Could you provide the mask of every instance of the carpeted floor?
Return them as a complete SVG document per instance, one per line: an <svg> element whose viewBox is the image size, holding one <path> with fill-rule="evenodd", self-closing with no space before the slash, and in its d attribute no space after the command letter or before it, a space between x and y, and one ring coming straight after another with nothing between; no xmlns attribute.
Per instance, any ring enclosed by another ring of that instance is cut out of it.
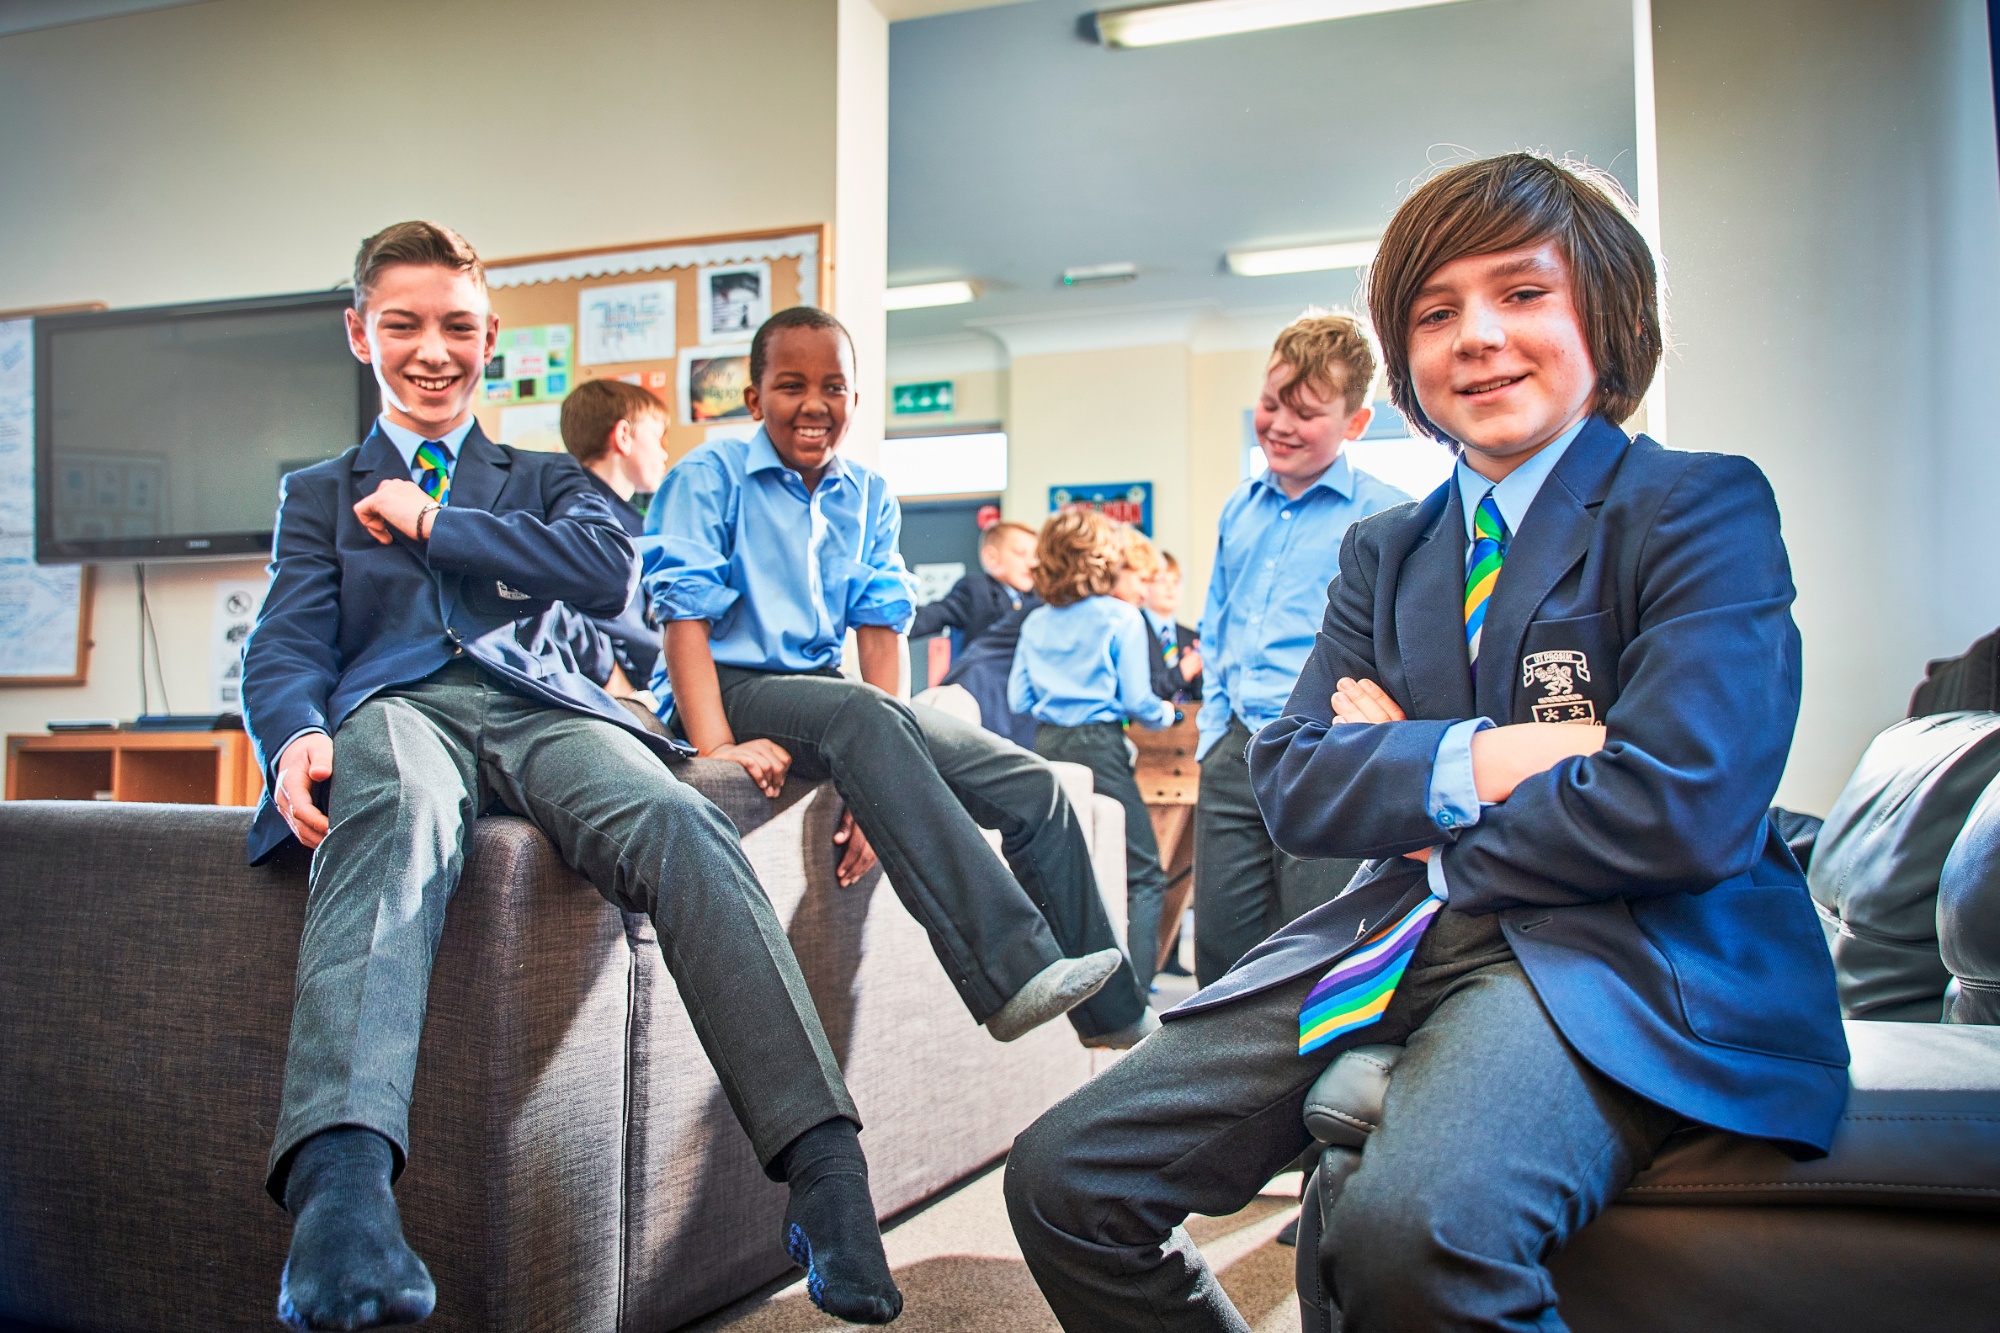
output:
<svg viewBox="0 0 2000 1333"><path fill-rule="evenodd" d="M997 1167L886 1233L886 1249L906 1301L904 1313L892 1327L900 1333L1058 1333L1058 1326L1024 1264L1007 1221L1001 1189L1002 1173ZM1253 1205L1228 1218L1190 1218L1187 1228L1256 1333L1295 1333L1300 1328L1293 1286L1293 1249L1276 1245L1272 1237L1296 1214L1297 1174L1279 1177ZM810 1333L851 1327L819 1312L806 1298L801 1280L794 1280L776 1291L752 1296L681 1333Z"/></svg>

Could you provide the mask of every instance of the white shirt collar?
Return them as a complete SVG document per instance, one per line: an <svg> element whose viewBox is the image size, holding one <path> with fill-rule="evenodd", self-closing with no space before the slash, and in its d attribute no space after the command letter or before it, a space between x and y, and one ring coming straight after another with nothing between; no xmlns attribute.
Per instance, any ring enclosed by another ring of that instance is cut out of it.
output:
<svg viewBox="0 0 2000 1333"><path fill-rule="evenodd" d="M378 418L378 427L398 450L407 468L414 469L414 460L417 449L430 438L391 422L385 416ZM468 418L467 422L437 439L450 451L452 467L458 461L464 440L475 423L475 418Z"/></svg>
<svg viewBox="0 0 2000 1333"><path fill-rule="evenodd" d="M1480 502L1490 489L1510 535L1518 534L1521 524L1543 484L1589 419L1578 422L1499 482L1495 483L1469 468L1462 454L1455 469L1468 541L1472 537L1474 515Z"/></svg>

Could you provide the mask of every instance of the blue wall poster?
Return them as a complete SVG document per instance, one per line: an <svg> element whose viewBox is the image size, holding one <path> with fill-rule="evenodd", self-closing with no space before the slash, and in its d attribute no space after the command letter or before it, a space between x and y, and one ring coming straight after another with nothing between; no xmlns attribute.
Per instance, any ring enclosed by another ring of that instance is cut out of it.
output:
<svg viewBox="0 0 2000 1333"><path fill-rule="evenodd" d="M1153 483L1147 482L1112 483L1050 487L1049 513L1080 506L1096 509L1115 521L1128 523L1150 538L1152 534L1153 504Z"/></svg>

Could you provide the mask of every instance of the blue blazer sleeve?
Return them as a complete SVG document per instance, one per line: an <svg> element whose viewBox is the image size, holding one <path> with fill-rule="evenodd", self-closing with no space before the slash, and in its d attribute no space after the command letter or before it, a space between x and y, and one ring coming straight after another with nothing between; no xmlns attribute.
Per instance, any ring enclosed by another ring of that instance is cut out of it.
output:
<svg viewBox="0 0 2000 1333"><path fill-rule="evenodd" d="M1255 736L1249 754L1258 801L1276 846L1305 858L1392 856L1436 844L1442 835L1427 811L1429 784L1440 740L1456 719L1420 720L1383 724L1332 724L1331 697L1341 677L1367 678L1387 686L1376 659L1377 638L1393 643L1393 605L1377 608L1374 587L1380 552L1363 536L1373 531L1366 520L1350 527L1343 540L1338 576L1329 587L1327 610L1314 648L1281 717Z"/></svg>
<svg viewBox="0 0 2000 1333"><path fill-rule="evenodd" d="M971 619L973 594L973 577L969 575L957 581L943 598L916 609L909 633L912 639L932 636L948 628L964 629Z"/></svg>
<svg viewBox="0 0 2000 1333"><path fill-rule="evenodd" d="M1802 685L1798 634L1790 613L1794 590L1774 495L1760 471L1746 459L1716 455L1694 458L1653 518L1638 569L1638 630L1618 659L1619 695L1605 716L1607 747L1533 777L1442 853L1455 909L1477 913L1524 905L1567 906L1614 898L1701 891L1749 871L1764 852L1766 815L1790 750Z"/></svg>
<svg viewBox="0 0 2000 1333"><path fill-rule="evenodd" d="M625 608L637 583L638 567L632 540L574 459L564 457L537 469L544 492L542 511L548 519L520 510L497 514L478 509L447 506L434 517L425 556L430 567L440 572L500 580L533 598L562 601L588 616L615 616Z"/></svg>
<svg viewBox="0 0 2000 1333"><path fill-rule="evenodd" d="M268 774L281 746L302 731L317 729L330 733L327 702L340 673L340 569L335 545L334 488L332 482L295 473L282 478L271 568L272 584L245 647L242 692L246 728L256 745L262 770Z"/></svg>

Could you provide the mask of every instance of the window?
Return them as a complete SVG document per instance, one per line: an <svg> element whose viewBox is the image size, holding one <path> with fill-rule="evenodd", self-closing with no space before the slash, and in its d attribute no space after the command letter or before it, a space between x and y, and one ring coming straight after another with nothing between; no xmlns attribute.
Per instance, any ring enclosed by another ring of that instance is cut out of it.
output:
<svg viewBox="0 0 2000 1333"><path fill-rule="evenodd" d="M1008 474L1007 436L1004 432L991 430L965 433L891 437L883 441L877 470L884 476L893 494L900 498L997 493L1006 490Z"/></svg>

